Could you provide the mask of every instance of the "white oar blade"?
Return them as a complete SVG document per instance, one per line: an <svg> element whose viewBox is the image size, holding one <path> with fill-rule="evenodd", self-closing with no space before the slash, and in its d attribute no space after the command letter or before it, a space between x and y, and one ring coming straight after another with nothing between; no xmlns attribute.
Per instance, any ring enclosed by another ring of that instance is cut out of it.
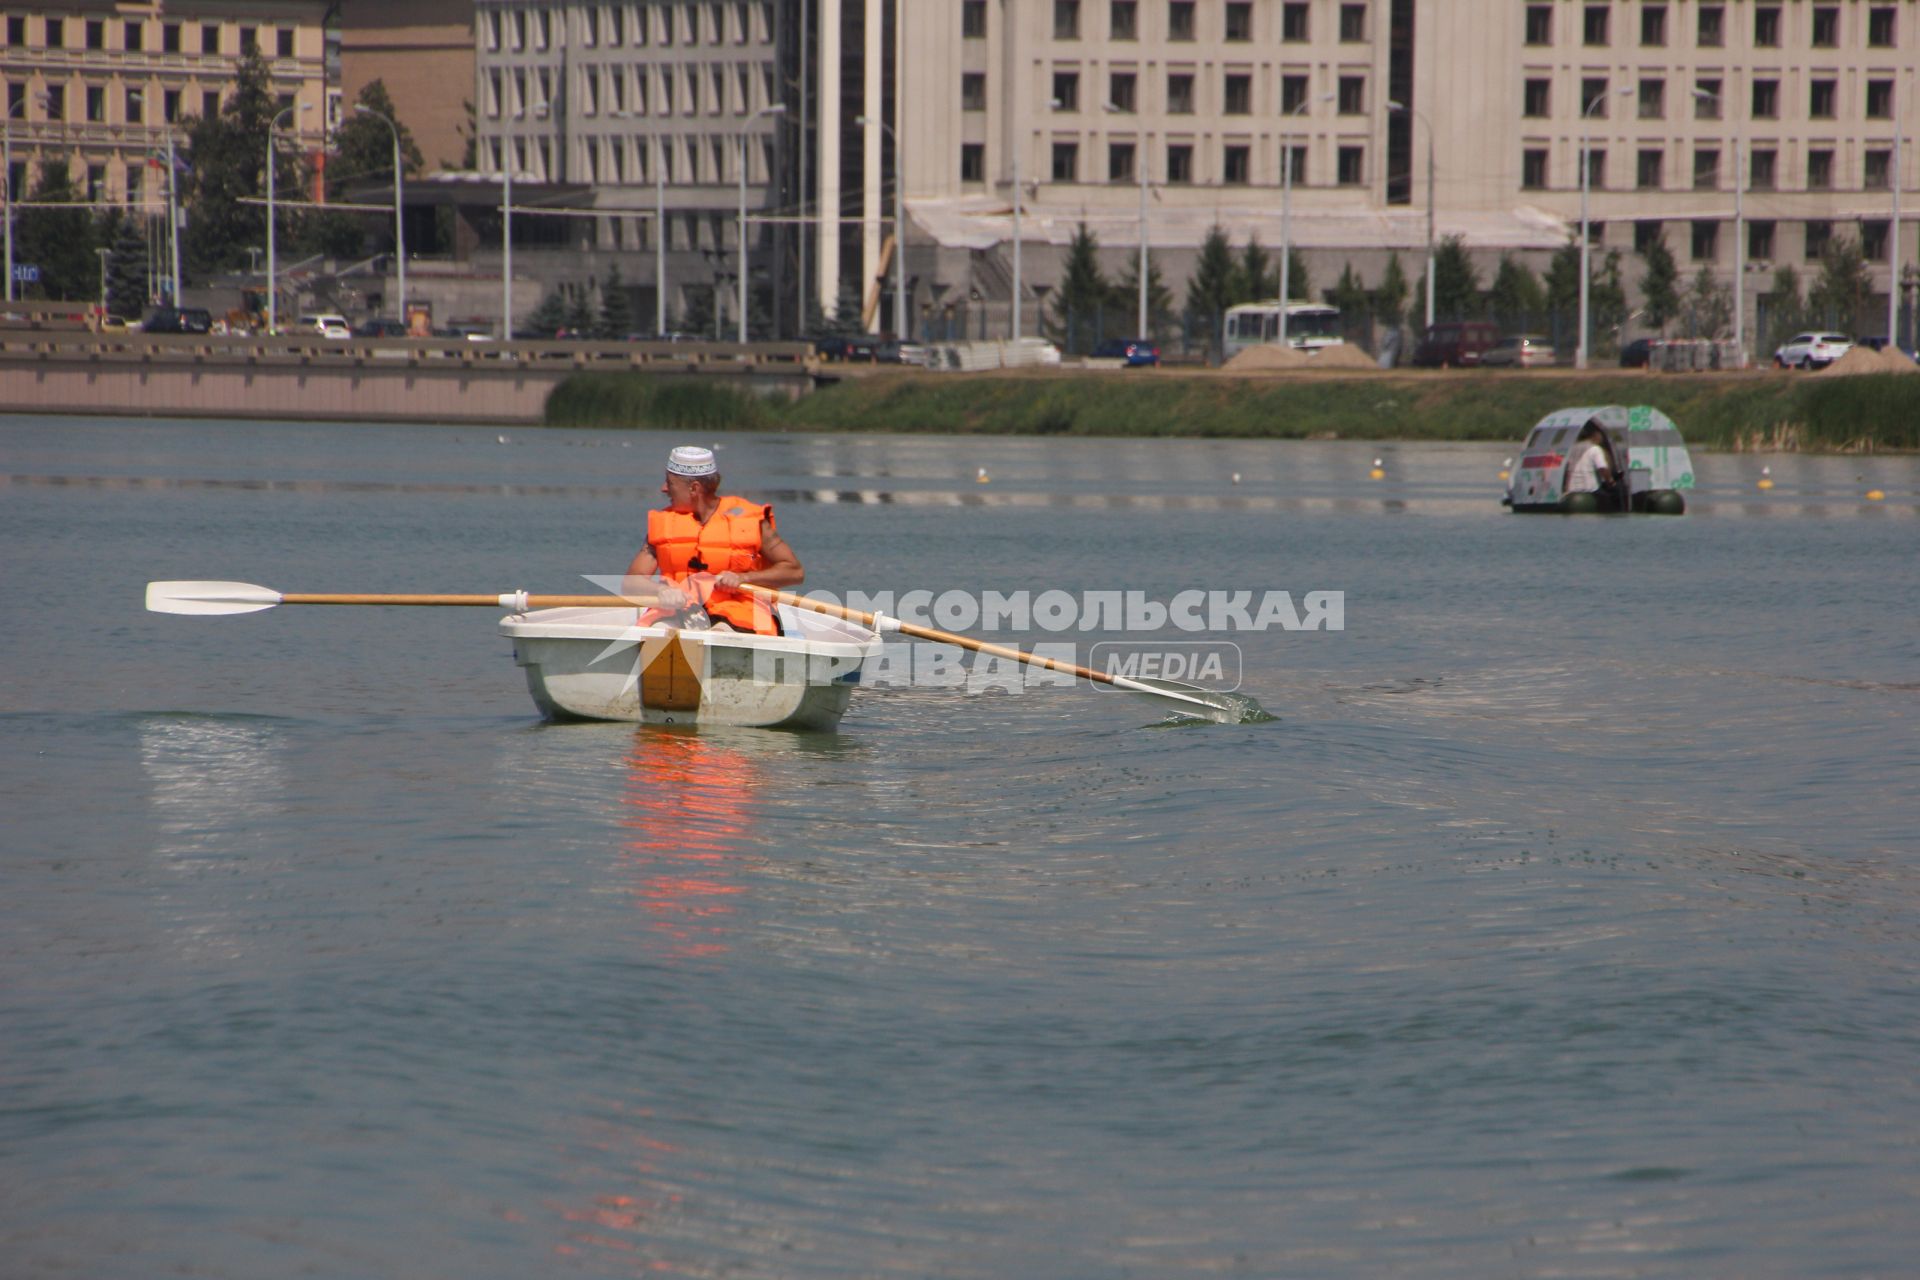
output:
<svg viewBox="0 0 1920 1280"><path fill-rule="evenodd" d="M281 594L271 589L246 583L211 581L158 581L147 584L146 607L149 611L191 615L225 615L258 612L281 604Z"/></svg>
<svg viewBox="0 0 1920 1280"><path fill-rule="evenodd" d="M1176 711L1184 715L1211 720L1220 723L1257 723L1276 719L1251 696L1213 691L1177 681L1115 676L1115 686L1138 696L1151 698L1164 710Z"/></svg>

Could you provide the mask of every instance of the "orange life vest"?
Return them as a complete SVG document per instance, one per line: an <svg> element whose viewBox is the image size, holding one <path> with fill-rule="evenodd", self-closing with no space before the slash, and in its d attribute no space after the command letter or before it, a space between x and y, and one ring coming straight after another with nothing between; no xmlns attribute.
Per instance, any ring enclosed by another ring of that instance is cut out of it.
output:
<svg viewBox="0 0 1920 1280"><path fill-rule="evenodd" d="M711 575L729 571L744 574L767 566L761 543L761 524L774 528L773 508L732 496L719 496L713 513L704 524L693 515L668 509L649 511L647 541L656 559L660 576L677 585L693 575ZM772 613L757 597L733 589L713 587L702 602L712 618L723 619L738 630L770 634L778 632Z"/></svg>

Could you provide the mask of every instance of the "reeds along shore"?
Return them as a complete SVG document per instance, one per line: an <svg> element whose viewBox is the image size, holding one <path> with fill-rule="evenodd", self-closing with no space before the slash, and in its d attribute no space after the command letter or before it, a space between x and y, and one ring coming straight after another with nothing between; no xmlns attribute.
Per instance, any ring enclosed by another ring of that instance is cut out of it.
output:
<svg viewBox="0 0 1920 1280"><path fill-rule="evenodd" d="M1308 439L1515 441L1549 411L1576 405L1653 404L1676 421L1691 446L1710 449L1845 452L1920 449L1920 375L1888 373L1832 377L1800 373L1583 375L1516 371L1240 377L1213 372L1067 370L1010 374L933 374L908 370L845 379L790 402L763 399L733 387L682 377L660 378L639 374L579 374L557 387L546 404L547 425L612 428L1112 436L1163 436Z"/></svg>

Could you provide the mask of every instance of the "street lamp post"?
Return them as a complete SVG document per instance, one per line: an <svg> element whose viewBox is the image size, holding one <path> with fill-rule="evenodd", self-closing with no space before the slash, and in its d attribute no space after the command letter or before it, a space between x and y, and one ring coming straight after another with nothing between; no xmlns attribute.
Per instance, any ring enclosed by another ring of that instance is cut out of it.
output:
<svg viewBox="0 0 1920 1280"><path fill-rule="evenodd" d="M109 310L108 270L109 260L113 251L108 247L98 247L94 250L100 258L100 293L99 316L103 325Z"/></svg>
<svg viewBox="0 0 1920 1280"><path fill-rule="evenodd" d="M1290 210L1294 158L1293 147L1283 124L1282 143L1283 175L1283 207L1278 337L1280 346L1288 346L1288 307L1290 300L1291 223ZM1311 104L1312 100L1304 98L1297 106L1282 113L1283 117L1302 114ZM1336 95L1329 93L1320 96L1319 101L1330 101Z"/></svg>
<svg viewBox="0 0 1920 1280"><path fill-rule="evenodd" d="M787 103L779 102L762 108L751 114L738 135L738 255L739 277L737 284L737 341L742 344L748 343L748 245L746 191L747 150L748 126L761 117L785 113Z"/></svg>
<svg viewBox="0 0 1920 1280"><path fill-rule="evenodd" d="M904 159L897 132L883 121L863 115L856 117L856 125L877 124L894 144L894 176L895 188L894 211L895 233L894 261L895 271L895 339L903 343L908 341L904 263L906 236L906 225L904 219Z"/></svg>
<svg viewBox="0 0 1920 1280"><path fill-rule="evenodd" d="M267 223L266 234L267 256L267 330L270 336L277 332L277 261L276 250L275 169L274 138L282 119L310 108L310 104L303 103L283 109L269 123L266 146L266 203Z"/></svg>
<svg viewBox="0 0 1920 1280"><path fill-rule="evenodd" d="M1427 261L1425 283L1425 310L1426 326L1430 331L1435 321L1435 215L1436 207L1434 137L1431 124L1424 114L1397 101L1389 100L1388 109L1409 113L1426 127L1428 135L1427 164L1428 197L1427 206Z"/></svg>
<svg viewBox="0 0 1920 1280"><path fill-rule="evenodd" d="M1139 190L1138 232L1139 239L1138 260L1138 289L1136 337L1144 340L1150 338L1149 292L1148 287L1149 265L1149 172L1145 130L1136 141L1134 162ZM1106 102L1101 109L1110 114L1124 114L1121 108L1111 102Z"/></svg>
<svg viewBox="0 0 1920 1280"><path fill-rule="evenodd" d="M1900 114L1896 109L1894 113L1895 130L1889 173L1892 196L1892 217L1890 225L1888 311L1888 341L1897 347L1898 339L1897 285L1900 279L1901 218L1901 172L1900 165L1903 140Z"/></svg>
<svg viewBox="0 0 1920 1280"><path fill-rule="evenodd" d="M395 239L396 249L398 298L397 315L403 325L408 324L406 274L406 253L404 237L403 160L398 126L391 118L363 104L354 104L354 110L368 115L386 124L392 134L393 146Z"/></svg>
<svg viewBox="0 0 1920 1280"><path fill-rule="evenodd" d="M1590 263L1589 196L1591 171L1590 150L1590 122L1595 108L1607 101L1608 94L1604 92L1596 95L1582 106L1582 141L1580 153L1581 185L1581 215L1578 320L1578 336L1576 350L1576 369L1588 368L1590 344ZM1632 91L1628 85L1614 91L1616 95L1624 96Z"/></svg>

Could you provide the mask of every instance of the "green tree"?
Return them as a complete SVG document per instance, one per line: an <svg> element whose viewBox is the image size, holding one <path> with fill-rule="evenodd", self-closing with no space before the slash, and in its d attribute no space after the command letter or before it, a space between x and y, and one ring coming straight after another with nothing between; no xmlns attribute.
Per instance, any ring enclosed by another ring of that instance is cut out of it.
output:
<svg viewBox="0 0 1920 1280"><path fill-rule="evenodd" d="M236 269L248 263L247 247L265 245L265 210L244 201L264 195L269 125L279 109L271 93L267 67L256 47L248 49L239 60L234 90L221 111L213 116L189 120L182 191L191 212L184 251L194 272ZM300 199L305 163L283 142L273 150L277 191ZM282 211L278 233L286 233L286 244L296 243L300 217Z"/></svg>
<svg viewBox="0 0 1920 1280"><path fill-rule="evenodd" d="M1234 278L1233 293L1235 302L1263 301L1278 296L1278 276L1270 258L1256 235L1250 239L1239 260Z"/></svg>
<svg viewBox="0 0 1920 1280"><path fill-rule="evenodd" d="M77 207L24 207L16 216L14 232L14 263L38 266L39 281L25 288L27 296L66 300L78 300L97 297L99 264L93 253L97 237L88 211ZM64 159L46 160L27 199L34 204L58 205L79 201L84 197L70 177L68 165Z"/></svg>
<svg viewBox="0 0 1920 1280"><path fill-rule="evenodd" d="M324 169L329 200L348 202L356 187L364 188L378 180L382 188L379 199L389 199L393 175L395 133L385 121L392 120L398 132L403 172L415 174L424 166L420 152L405 124L400 121L383 81L376 79L361 89L354 108L346 112L333 137L334 146ZM386 253L394 250L394 224L391 215L326 211L308 217L302 244L308 251L348 257L361 253L370 227L375 229L375 241ZM364 189L357 193L370 204L377 198Z"/></svg>
<svg viewBox="0 0 1920 1280"><path fill-rule="evenodd" d="M550 338L567 323L567 306L565 298L557 291L549 291L526 319L516 325L517 331L524 337Z"/></svg>
<svg viewBox="0 0 1920 1280"><path fill-rule="evenodd" d="M1129 336L1151 338L1157 342L1164 342L1171 334L1174 324L1174 298L1162 279L1158 259L1150 256L1147 276L1148 294L1148 333L1140 334L1132 332L1138 325L1139 274L1137 257L1130 257L1122 275L1110 287L1109 312L1127 317L1126 327Z"/></svg>
<svg viewBox="0 0 1920 1280"><path fill-rule="evenodd" d="M1776 269L1768 290L1762 294L1759 301L1766 317L1766 346L1777 348L1790 336L1808 325L1807 309L1803 301L1798 273L1791 267L1783 265Z"/></svg>
<svg viewBox="0 0 1920 1280"><path fill-rule="evenodd" d="M1732 314L1731 290L1719 282L1711 268L1703 265L1695 275L1684 297L1682 313L1688 337L1716 338L1729 328Z"/></svg>
<svg viewBox="0 0 1920 1280"><path fill-rule="evenodd" d="M1310 301L1313 295L1310 273L1301 251L1297 245L1290 245L1287 254L1287 301ZM1276 279L1275 289L1276 295L1279 287Z"/></svg>
<svg viewBox="0 0 1920 1280"><path fill-rule="evenodd" d="M1575 316L1578 310L1580 267L1580 249L1576 237L1571 237L1555 253L1547 271L1544 284L1545 298L1549 310L1557 317Z"/></svg>
<svg viewBox="0 0 1920 1280"><path fill-rule="evenodd" d="M1372 295L1349 261L1344 264L1342 273L1335 286L1326 291L1325 301L1340 310L1343 330L1351 334L1365 329L1372 310Z"/></svg>
<svg viewBox="0 0 1920 1280"><path fill-rule="evenodd" d="M572 336L578 337L590 335L595 331L595 315L587 286L581 286L566 303L565 326Z"/></svg>
<svg viewBox="0 0 1920 1280"><path fill-rule="evenodd" d="M1642 317L1647 325L1664 333L1667 326L1680 312L1677 265L1662 233L1652 239L1639 253L1647 265L1640 282L1642 298Z"/></svg>
<svg viewBox="0 0 1920 1280"><path fill-rule="evenodd" d="M604 340L615 341L623 339L633 328L631 300L616 263L612 268L607 279L601 286L601 306L596 335Z"/></svg>
<svg viewBox="0 0 1920 1280"><path fill-rule="evenodd" d="M1589 285L1589 316L1595 337L1589 342L1590 350L1599 354L1617 354L1620 334L1627 317L1627 301L1622 269L1622 255L1619 249L1609 249Z"/></svg>
<svg viewBox="0 0 1920 1280"><path fill-rule="evenodd" d="M1443 238L1435 250L1434 281L1434 310L1436 319L1462 319L1478 314L1480 289L1478 273L1465 247L1464 237L1456 235Z"/></svg>
<svg viewBox="0 0 1920 1280"><path fill-rule="evenodd" d="M1221 348L1224 311L1233 304L1237 267L1225 231L1217 223L1208 230L1194 272L1187 282L1186 309L1189 321L1201 325L1205 334L1210 359L1216 358Z"/></svg>
<svg viewBox="0 0 1920 1280"><path fill-rule="evenodd" d="M111 315L129 320L141 317L145 312L149 297L147 276L149 263L143 217L126 216L117 220L108 258L108 310Z"/></svg>
<svg viewBox="0 0 1920 1280"><path fill-rule="evenodd" d="M1530 269L1510 254L1503 254L1488 296L1489 312L1496 321L1512 329L1528 330L1534 327L1536 320L1545 309L1545 296L1538 279Z"/></svg>
<svg viewBox="0 0 1920 1280"><path fill-rule="evenodd" d="M1069 245L1060 283L1053 296L1051 330L1064 348L1073 353L1084 354L1094 346L1103 306L1109 296L1109 286L1098 263L1098 239L1086 224L1081 223Z"/></svg>
<svg viewBox="0 0 1920 1280"><path fill-rule="evenodd" d="M1872 291L1872 277L1858 242L1848 237L1834 236L1822 253L1819 271L1808 295L1809 310L1822 325L1852 333L1861 329L1860 318Z"/></svg>
<svg viewBox="0 0 1920 1280"><path fill-rule="evenodd" d="M1377 322L1388 329L1397 330L1404 324L1410 286L1396 251L1389 258L1380 283L1373 291L1373 313Z"/></svg>

